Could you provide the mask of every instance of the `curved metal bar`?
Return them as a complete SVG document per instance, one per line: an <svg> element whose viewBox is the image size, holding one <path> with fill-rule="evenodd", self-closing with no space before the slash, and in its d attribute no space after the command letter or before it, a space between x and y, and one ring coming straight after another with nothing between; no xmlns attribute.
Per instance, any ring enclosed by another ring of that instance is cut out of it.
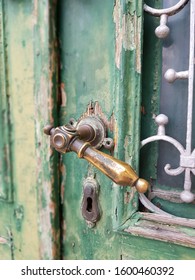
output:
<svg viewBox="0 0 195 280"><path fill-rule="evenodd" d="M171 169L171 165L170 164L166 164L164 168L164 169L167 174L172 176L176 176L182 173L185 169L186 168L180 167L173 169Z"/></svg>
<svg viewBox="0 0 195 280"><path fill-rule="evenodd" d="M146 208L152 212L157 214L161 214L165 215L173 217L171 216L174 216L162 210L156 206L143 194L139 194L139 198L141 202Z"/></svg>
<svg viewBox="0 0 195 280"><path fill-rule="evenodd" d="M173 138L169 136L163 135L156 135L147 138L141 141L141 148L145 145L152 142L157 141L165 141L172 144L173 145L179 150L180 154L183 154L185 151L183 147L178 141ZM172 170L170 164L166 164L164 168L165 172L169 175L176 176L182 173L185 169L182 167L180 167L173 169Z"/></svg>
<svg viewBox="0 0 195 280"><path fill-rule="evenodd" d="M158 141L162 141L160 140L168 142L172 144L179 150L180 154L183 154L185 151L184 147L176 140L173 138L169 136L163 135L154 135L156 136L152 136L145 139L141 141L141 148L147 144L151 142Z"/></svg>
<svg viewBox="0 0 195 280"><path fill-rule="evenodd" d="M180 0L178 3L173 6L169 8L163 9L156 9L151 7L146 4L144 4L144 8L145 12L146 12L154 16L159 17L164 14L169 15L167 16L171 16L177 13L187 4L189 0Z"/></svg>

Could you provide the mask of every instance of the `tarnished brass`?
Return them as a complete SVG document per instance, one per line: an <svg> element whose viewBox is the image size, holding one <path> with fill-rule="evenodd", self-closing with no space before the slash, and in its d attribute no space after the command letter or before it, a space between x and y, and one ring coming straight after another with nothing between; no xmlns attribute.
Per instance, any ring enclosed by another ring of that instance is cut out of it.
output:
<svg viewBox="0 0 195 280"><path fill-rule="evenodd" d="M98 183L94 178L88 177L84 180L83 185L83 196L81 209L82 213L82 215L87 222L90 222L90 226L95 226L95 223L100 219L100 215L101 211L100 212L100 207L98 199L99 187Z"/></svg>
<svg viewBox="0 0 195 280"><path fill-rule="evenodd" d="M70 126L63 126L55 128L55 129L49 126L43 130L47 135L50 133L51 144L58 152L64 153L72 151L77 153L78 157L85 159L92 164L117 184L123 186L135 186L138 191L142 193L146 192L150 184L144 179L140 179L130 165L111 156L98 150L91 146L91 143L97 143L96 138L99 134L98 130L91 125L84 123L83 126L83 131L82 129L82 125L79 126L79 128ZM82 141L82 137L90 142Z"/></svg>
<svg viewBox="0 0 195 280"><path fill-rule="evenodd" d="M77 123L76 128L79 138L86 142L88 142L95 148L99 149L103 144L105 140L106 132L104 123L101 120L101 119L96 116L88 116L84 118L83 118Z"/></svg>
<svg viewBox="0 0 195 280"><path fill-rule="evenodd" d="M139 192L143 193L147 191L149 184L146 180L142 179L140 179L130 165L111 156L95 149L88 143L86 143L79 139L76 139L72 144L70 148L71 150L78 154L79 157L87 160L117 184L123 186L135 186Z"/></svg>

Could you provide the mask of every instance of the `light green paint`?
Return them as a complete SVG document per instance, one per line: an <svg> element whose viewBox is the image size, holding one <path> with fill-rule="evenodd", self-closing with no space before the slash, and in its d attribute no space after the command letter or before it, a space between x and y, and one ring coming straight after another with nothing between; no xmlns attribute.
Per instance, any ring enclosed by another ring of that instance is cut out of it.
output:
<svg viewBox="0 0 195 280"><path fill-rule="evenodd" d="M28 259L38 258L39 255L38 250L37 219L37 215L36 211L32 211L33 208L37 210L36 197L36 184L33 172L35 168L35 156L34 125L32 121L34 110L33 84L34 80L33 75L33 47L32 49L33 35L32 22L28 12L27 14L23 6L17 5L12 1L0 1L4 6L4 11L3 15L4 21L4 33L6 44L4 60L5 66L4 76L1 70L1 78L4 79L4 83L7 96L7 119L6 125L9 130L6 141L10 148L11 152L12 175L10 171L9 177L13 179L5 187L13 189L13 197L11 202L0 202L1 214L0 234L8 238L9 242L6 250L6 245L1 245L0 259L17 259L30 258ZM17 209L17 205L24 205L24 220L19 218ZM21 45L25 37L26 42L26 46ZM32 4L30 1L27 5L32 8ZM34 232L33 239L28 236L32 236L32 232ZM30 247L36 249L32 251L29 250ZM4 252L9 252L9 256L4 254ZM6 96L2 95L5 101ZM6 128L3 132L6 133ZM10 237L12 241L10 244Z"/></svg>
<svg viewBox="0 0 195 280"><path fill-rule="evenodd" d="M1 100L6 104L10 103L7 112L7 118L3 124L5 127L2 134L4 136L3 140L10 144L11 150L12 176L9 172L9 178L12 178L12 184L5 184L6 189L13 189L13 198L11 202L0 202L1 217L0 228L0 237L4 237L8 239L8 244L2 244L0 241L0 259L21 259L60 258L59 239L60 241L59 224L59 203L55 201L59 199L59 192L56 186L57 178L57 156L50 155L49 150L49 142L43 134L42 130L44 125L50 121L56 110L57 103L55 98L53 109L49 105L57 87L55 69L54 34L52 21L55 20L55 5L54 1L1 1L0 4L4 3L4 14L3 14L5 30L4 34L6 43L5 53L1 54L1 59L5 60L5 71L1 63L0 75L1 87L6 87L6 92L1 90ZM45 199L47 206L47 210L43 209ZM10 235L13 239L10 245ZM0 110L6 109L1 106ZM43 202L42 199L40 194L43 194ZM1 153L1 163L3 159Z"/></svg>

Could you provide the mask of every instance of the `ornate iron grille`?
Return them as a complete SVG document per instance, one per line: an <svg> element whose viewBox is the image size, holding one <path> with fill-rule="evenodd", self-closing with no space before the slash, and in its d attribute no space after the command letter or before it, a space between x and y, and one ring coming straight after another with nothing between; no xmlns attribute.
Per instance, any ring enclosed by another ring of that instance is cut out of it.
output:
<svg viewBox="0 0 195 280"><path fill-rule="evenodd" d="M189 66L187 70L177 72L173 69L168 69L164 76L167 82L172 83L177 79L188 79L188 92L187 113L186 136L186 145L185 147L178 141L172 137L166 135L165 125L168 123L168 118L165 114L161 114L156 117L155 121L158 126L158 130L156 135L151 136L141 141L141 148L151 142L158 141L164 141L168 142L174 146L178 151L180 156L180 160L177 168L172 168L168 162L165 166L164 169L167 174L172 176L176 176L184 172L185 172L183 187L183 191L180 193L180 197L183 202L190 203L194 201L195 197L191 190L192 184L191 178L191 174L195 175L195 150L192 146L192 134L193 112L193 97L194 75L194 55L195 33L195 0L190 0L190 34L189 55ZM152 8L145 4L144 7L144 11L156 17L160 17L160 25L156 28L155 33L158 38L165 38L169 34L170 30L167 24L169 17L174 15L184 8L189 1L189 0L180 0L177 4L169 8L163 9L156 9ZM170 215L156 206L144 195L140 193L140 199L143 205L152 212Z"/></svg>

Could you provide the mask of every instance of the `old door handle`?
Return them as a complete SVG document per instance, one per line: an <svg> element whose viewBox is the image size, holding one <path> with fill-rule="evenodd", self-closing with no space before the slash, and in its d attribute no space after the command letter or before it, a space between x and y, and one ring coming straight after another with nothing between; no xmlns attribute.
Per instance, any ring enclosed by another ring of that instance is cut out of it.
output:
<svg viewBox="0 0 195 280"><path fill-rule="evenodd" d="M67 125L54 128L49 125L44 128L44 133L50 136L51 145L59 152L64 153L72 151L77 153L78 157L85 159L92 164L117 184L123 186L135 186L138 192L144 193L148 190L149 184L146 180L139 178L135 172L130 165L109 155L98 150L91 146L90 142L93 142L96 137L98 133L92 125L84 124L76 128L70 125ZM84 141L83 139L87 140L89 141Z"/></svg>

